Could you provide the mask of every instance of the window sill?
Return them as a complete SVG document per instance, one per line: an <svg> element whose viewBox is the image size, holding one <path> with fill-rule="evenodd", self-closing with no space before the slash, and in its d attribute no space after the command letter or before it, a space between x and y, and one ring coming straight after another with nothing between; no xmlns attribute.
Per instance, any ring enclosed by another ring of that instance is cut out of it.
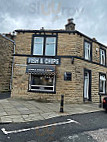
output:
<svg viewBox="0 0 107 142"><path fill-rule="evenodd" d="M56 94L56 91L52 92L53 91L39 91L35 90L37 91L33 90L28 90L28 92L37 93L47 93L52 94Z"/></svg>
<svg viewBox="0 0 107 142"><path fill-rule="evenodd" d="M107 95L106 93L101 92L97 93L102 96L103 96Z"/></svg>
<svg viewBox="0 0 107 142"><path fill-rule="evenodd" d="M88 61L92 61L92 59L85 59L84 57L84 60Z"/></svg>
<svg viewBox="0 0 107 142"><path fill-rule="evenodd" d="M53 57L57 57L57 55L52 56L51 54L50 56L44 55L37 55L31 54L32 57L42 57L40 58L45 57L46 58Z"/></svg>
<svg viewBox="0 0 107 142"><path fill-rule="evenodd" d="M107 65L105 64L101 64L100 62L100 65L105 66Z"/></svg>

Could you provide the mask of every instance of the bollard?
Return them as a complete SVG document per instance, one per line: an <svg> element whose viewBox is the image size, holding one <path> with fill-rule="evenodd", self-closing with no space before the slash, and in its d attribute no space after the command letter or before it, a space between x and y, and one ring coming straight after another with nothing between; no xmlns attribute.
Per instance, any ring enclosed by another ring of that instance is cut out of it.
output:
<svg viewBox="0 0 107 142"><path fill-rule="evenodd" d="M61 101L60 108L60 112L63 113L64 112L63 108L64 104L64 95L61 95Z"/></svg>

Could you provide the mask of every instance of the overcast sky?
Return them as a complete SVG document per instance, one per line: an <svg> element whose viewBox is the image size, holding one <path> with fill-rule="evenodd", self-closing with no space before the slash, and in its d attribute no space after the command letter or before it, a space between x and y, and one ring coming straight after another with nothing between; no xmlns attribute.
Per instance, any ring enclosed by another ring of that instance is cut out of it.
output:
<svg viewBox="0 0 107 142"><path fill-rule="evenodd" d="M41 29L39 28L43 27L46 29L64 29L64 25L67 24L67 19L70 18L74 18L74 22L76 25L76 29L92 38L94 37L100 42L106 45L107 45L107 24L106 26L107 20L107 0L0 0L0 33L8 33L13 31L16 29Z"/></svg>

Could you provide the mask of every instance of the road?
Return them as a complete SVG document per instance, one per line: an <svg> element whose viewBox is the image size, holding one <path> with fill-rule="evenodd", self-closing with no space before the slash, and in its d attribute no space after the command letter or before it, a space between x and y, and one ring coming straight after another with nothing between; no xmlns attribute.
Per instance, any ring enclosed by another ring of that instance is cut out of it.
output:
<svg viewBox="0 0 107 142"><path fill-rule="evenodd" d="M105 111L102 111L98 112L83 114L79 114L68 116L59 117L46 120L31 122L27 123L7 124L1 124L0 127L0 142L106 142L107 140L107 113L103 112Z"/></svg>

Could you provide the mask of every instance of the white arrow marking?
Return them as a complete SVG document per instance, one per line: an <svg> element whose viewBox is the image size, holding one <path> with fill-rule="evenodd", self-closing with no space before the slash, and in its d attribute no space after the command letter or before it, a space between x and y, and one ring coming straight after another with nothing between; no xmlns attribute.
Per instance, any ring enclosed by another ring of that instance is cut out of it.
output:
<svg viewBox="0 0 107 142"><path fill-rule="evenodd" d="M17 133L24 132L28 131L33 130L41 129L54 126L63 125L71 123L81 124L78 122L70 119L66 119L69 120L67 122L63 122L55 123L43 126L34 127L25 129L21 129L12 131L6 131L5 128L3 128L1 129L3 133L7 135L8 134Z"/></svg>

